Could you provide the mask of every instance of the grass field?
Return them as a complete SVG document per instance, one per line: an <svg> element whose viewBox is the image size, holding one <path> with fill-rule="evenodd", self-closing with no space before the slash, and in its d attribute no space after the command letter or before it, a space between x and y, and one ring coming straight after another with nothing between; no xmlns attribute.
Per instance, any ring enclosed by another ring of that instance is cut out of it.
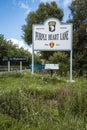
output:
<svg viewBox="0 0 87 130"><path fill-rule="evenodd" d="M25 71L21 73L19 72L13 72L0 74L0 130L86 130L87 128L87 80L86 78L78 77L80 78L75 78L75 83L67 83L68 78L66 77L55 76L52 78L47 74L43 74L45 75L39 74L31 75L31 73L26 71Z"/></svg>

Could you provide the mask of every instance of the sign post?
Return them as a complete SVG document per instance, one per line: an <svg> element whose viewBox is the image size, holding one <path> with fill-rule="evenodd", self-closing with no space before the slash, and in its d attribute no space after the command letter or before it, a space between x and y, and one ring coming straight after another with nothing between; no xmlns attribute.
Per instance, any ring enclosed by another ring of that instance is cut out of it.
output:
<svg viewBox="0 0 87 130"><path fill-rule="evenodd" d="M32 74L34 74L34 50L32 48Z"/></svg>
<svg viewBox="0 0 87 130"><path fill-rule="evenodd" d="M47 19L44 23L44 24L37 25L39 24L33 25L32 38L33 43L32 48L32 74L34 74L34 53L35 49L37 52L38 50L43 51L70 51L70 82L72 82L72 24L61 24L59 20L55 18L49 18L51 19Z"/></svg>
<svg viewBox="0 0 87 130"><path fill-rule="evenodd" d="M70 82L73 82L72 77L72 49L70 52Z"/></svg>
<svg viewBox="0 0 87 130"><path fill-rule="evenodd" d="M22 61L20 61L20 72L22 72Z"/></svg>
<svg viewBox="0 0 87 130"><path fill-rule="evenodd" d="M59 64L45 64L45 68L46 70L50 70L51 72L51 78L53 74L53 70L55 70L59 69Z"/></svg>
<svg viewBox="0 0 87 130"><path fill-rule="evenodd" d="M8 61L8 72L10 72L10 61Z"/></svg>

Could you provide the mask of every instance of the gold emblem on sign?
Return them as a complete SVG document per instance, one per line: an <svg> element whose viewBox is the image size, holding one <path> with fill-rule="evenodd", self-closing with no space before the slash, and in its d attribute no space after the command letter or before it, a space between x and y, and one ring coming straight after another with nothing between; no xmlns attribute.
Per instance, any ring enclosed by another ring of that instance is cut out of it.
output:
<svg viewBox="0 0 87 130"><path fill-rule="evenodd" d="M55 21L51 21L47 24L49 25L49 30L50 32L54 32L55 31L55 27L56 23Z"/></svg>
<svg viewBox="0 0 87 130"><path fill-rule="evenodd" d="M49 45L52 49L54 46L54 42L50 42Z"/></svg>

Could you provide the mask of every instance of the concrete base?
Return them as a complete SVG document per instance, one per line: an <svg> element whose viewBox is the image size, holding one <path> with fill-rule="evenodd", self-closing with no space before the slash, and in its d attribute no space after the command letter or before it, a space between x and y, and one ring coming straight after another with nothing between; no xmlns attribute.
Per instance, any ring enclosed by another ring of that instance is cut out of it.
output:
<svg viewBox="0 0 87 130"><path fill-rule="evenodd" d="M76 81L74 80L67 80L67 82L75 83L74 82Z"/></svg>

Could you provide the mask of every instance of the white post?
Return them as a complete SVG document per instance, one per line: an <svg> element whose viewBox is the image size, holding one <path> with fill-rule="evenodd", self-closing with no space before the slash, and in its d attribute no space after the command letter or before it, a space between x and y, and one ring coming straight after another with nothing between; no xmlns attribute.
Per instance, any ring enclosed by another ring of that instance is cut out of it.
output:
<svg viewBox="0 0 87 130"><path fill-rule="evenodd" d="M22 72L22 61L20 61L20 72Z"/></svg>
<svg viewBox="0 0 87 130"><path fill-rule="evenodd" d="M34 73L34 27L32 25L32 76Z"/></svg>
<svg viewBox="0 0 87 130"><path fill-rule="evenodd" d="M34 50L32 48L32 74L34 74Z"/></svg>
<svg viewBox="0 0 87 130"><path fill-rule="evenodd" d="M70 55L70 82L72 82L72 50L71 48Z"/></svg>
<svg viewBox="0 0 87 130"><path fill-rule="evenodd" d="M8 61L8 70L10 73L10 61Z"/></svg>

